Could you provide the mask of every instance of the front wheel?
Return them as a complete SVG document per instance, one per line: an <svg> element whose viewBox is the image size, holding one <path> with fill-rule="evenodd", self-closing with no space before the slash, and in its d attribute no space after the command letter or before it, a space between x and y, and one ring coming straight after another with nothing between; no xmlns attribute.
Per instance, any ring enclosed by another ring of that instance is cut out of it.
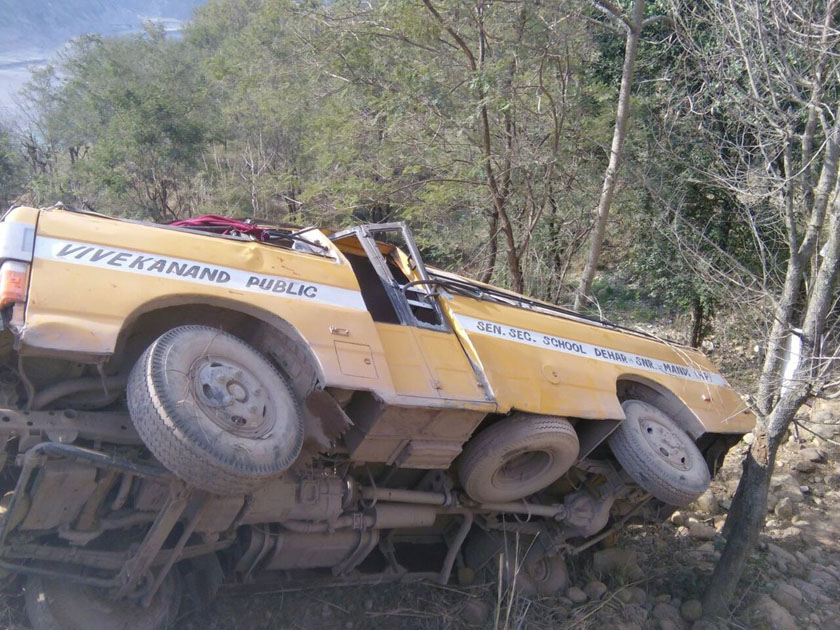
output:
<svg viewBox="0 0 840 630"><path fill-rule="evenodd" d="M133 423L146 446L163 465L183 480L206 491L227 495L247 493L288 469L299 455L303 440L303 421L299 404L288 382L265 357L240 339L219 330L202 326L183 326L167 331L147 349L132 369L127 388L127 400Z"/></svg>
<svg viewBox="0 0 840 630"><path fill-rule="evenodd" d="M629 400L622 403L626 418L609 438L609 445L616 458L630 477L644 489L666 504L680 507L695 501L710 485L709 469L702 455L690 436L684 431L664 412L648 403L637 400Z"/></svg>

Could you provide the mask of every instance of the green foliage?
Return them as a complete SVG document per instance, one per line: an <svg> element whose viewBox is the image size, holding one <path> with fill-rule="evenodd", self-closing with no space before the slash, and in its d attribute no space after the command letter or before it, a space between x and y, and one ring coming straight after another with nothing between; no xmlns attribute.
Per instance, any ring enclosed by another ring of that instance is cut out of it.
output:
<svg viewBox="0 0 840 630"><path fill-rule="evenodd" d="M24 163L11 130L0 123L0 206L3 210L8 207L22 191L24 183Z"/></svg>

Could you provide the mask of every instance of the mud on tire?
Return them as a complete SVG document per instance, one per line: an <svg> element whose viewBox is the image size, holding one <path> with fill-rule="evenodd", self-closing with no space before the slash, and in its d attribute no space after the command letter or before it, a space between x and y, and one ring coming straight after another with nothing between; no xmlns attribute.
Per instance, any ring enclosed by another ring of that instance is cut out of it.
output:
<svg viewBox="0 0 840 630"><path fill-rule="evenodd" d="M127 388L127 400L133 423L148 449L165 467L190 484L213 493L228 495L246 493L284 472L299 455L303 440L303 422L299 403L285 377L263 356L243 341L222 331L202 326L182 326L166 332L148 347L132 369Z"/></svg>

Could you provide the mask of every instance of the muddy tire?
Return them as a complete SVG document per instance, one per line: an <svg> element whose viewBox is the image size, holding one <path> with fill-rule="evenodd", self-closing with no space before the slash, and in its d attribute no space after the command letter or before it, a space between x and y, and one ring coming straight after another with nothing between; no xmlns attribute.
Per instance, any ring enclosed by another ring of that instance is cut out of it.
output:
<svg viewBox="0 0 840 630"><path fill-rule="evenodd" d="M467 443L460 461L459 475L463 488L472 499L482 503L503 502L524 498L548 486L564 474L578 458L579 444L576 432L568 420L558 417L517 413L492 425Z"/></svg>
<svg viewBox="0 0 840 630"><path fill-rule="evenodd" d="M465 551L466 565L476 571L483 569L492 572L498 572L500 554L501 560L502 579L505 585L520 595L526 597L556 595L565 591L570 586L567 566L563 556L546 554L542 547L531 537L521 537L517 548L514 534L506 536L495 532L479 532L468 539Z"/></svg>
<svg viewBox="0 0 840 630"><path fill-rule="evenodd" d="M145 351L132 369L127 388L128 408L138 433L147 447L160 462L177 476L196 487L218 494L231 495L249 492L288 469L299 455L303 440L303 422L299 403L287 381L267 359L246 343L224 332L204 326L182 326L166 332Z"/></svg>
<svg viewBox="0 0 840 630"><path fill-rule="evenodd" d="M126 600L112 600L100 589L67 581L35 577L28 577L25 589L25 605L33 630L165 630L176 620L181 598L180 582L171 573L158 590L148 607Z"/></svg>
<svg viewBox="0 0 840 630"><path fill-rule="evenodd" d="M710 473L703 456L689 435L678 426L667 414L648 403L637 400L630 400L622 403L626 418L609 438L609 445L616 458L630 477L644 489L666 504L679 507L689 504L699 497L710 485Z"/></svg>

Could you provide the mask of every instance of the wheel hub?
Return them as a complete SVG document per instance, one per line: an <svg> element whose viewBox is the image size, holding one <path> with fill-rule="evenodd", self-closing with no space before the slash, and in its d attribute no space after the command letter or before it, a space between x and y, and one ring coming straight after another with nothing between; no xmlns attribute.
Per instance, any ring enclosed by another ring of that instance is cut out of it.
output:
<svg viewBox="0 0 840 630"><path fill-rule="evenodd" d="M685 471L691 467L691 461L688 451L679 436L670 428L659 423L653 418L641 418L640 425L643 435L654 451L666 462L675 469Z"/></svg>
<svg viewBox="0 0 840 630"><path fill-rule="evenodd" d="M254 374L245 368L232 361L215 357L203 357L193 365L193 383L195 398L201 408L213 422L227 432L237 436L256 438L263 437L271 431L274 425L274 419L265 388Z"/></svg>

